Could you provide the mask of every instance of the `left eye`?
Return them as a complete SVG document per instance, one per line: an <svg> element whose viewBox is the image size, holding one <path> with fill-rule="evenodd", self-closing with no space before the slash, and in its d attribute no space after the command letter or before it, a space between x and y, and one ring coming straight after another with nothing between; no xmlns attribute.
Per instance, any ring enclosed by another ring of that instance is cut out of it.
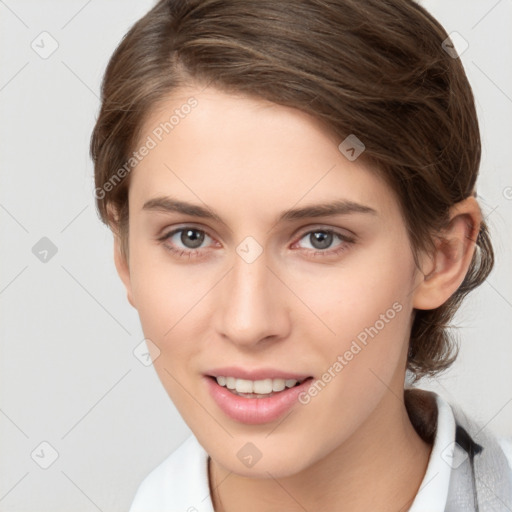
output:
<svg viewBox="0 0 512 512"><path fill-rule="evenodd" d="M323 251L322 250L330 249L334 239L337 238L341 240L341 242L348 241L347 238L342 235L330 230L325 229L323 230L317 230L308 232L304 234L300 240L306 239L310 244L310 247L305 248L311 249Z"/></svg>

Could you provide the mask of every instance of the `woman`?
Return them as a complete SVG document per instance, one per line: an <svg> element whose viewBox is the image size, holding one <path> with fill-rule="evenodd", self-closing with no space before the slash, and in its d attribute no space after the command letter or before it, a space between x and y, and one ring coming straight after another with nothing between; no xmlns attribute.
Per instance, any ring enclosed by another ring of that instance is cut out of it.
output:
<svg viewBox="0 0 512 512"><path fill-rule="evenodd" d="M377 510L382 511L503 510L512 507L512 470L502 447L492 435L439 396L417 389L403 389L407 369L414 381L449 367L457 353L446 327L466 294L485 280L493 265L493 250L475 194L481 147L473 96L461 63L444 29L422 7L408 0L284 0L162 0L128 32L111 59L103 82L101 111L91 141L99 213L114 232L116 266L131 304L137 309L157 374L193 435L141 483L131 511L222 511Z"/></svg>

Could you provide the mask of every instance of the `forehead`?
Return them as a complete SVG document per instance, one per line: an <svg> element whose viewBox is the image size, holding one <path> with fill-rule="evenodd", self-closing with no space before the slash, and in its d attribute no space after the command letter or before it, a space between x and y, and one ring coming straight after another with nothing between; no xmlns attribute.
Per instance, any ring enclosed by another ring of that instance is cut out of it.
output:
<svg viewBox="0 0 512 512"><path fill-rule="evenodd" d="M318 120L304 112L256 98L227 94L212 88L204 89L191 87L179 89L159 103L147 118L139 139L139 147L146 142L152 147L132 172L130 188L130 208L141 209L144 203L153 198L168 195L195 202L200 201L239 215L244 214L257 215L289 209L294 205L343 199L367 205L383 213L397 210L396 200L392 190L362 159L351 161L344 156L338 147L341 141Z"/></svg>

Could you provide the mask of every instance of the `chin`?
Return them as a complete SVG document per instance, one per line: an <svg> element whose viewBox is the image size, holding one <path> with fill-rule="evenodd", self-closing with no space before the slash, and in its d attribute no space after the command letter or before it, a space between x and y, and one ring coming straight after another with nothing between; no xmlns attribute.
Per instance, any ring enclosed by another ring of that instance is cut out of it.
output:
<svg viewBox="0 0 512 512"><path fill-rule="evenodd" d="M242 477L267 479L271 477L278 478L287 478L301 472L322 458L323 453L305 453L304 446L312 447L301 435L302 441L285 447L278 441L274 443L268 440L260 442L253 437L247 436L246 438L236 437L230 440L227 444L222 445L213 441L204 446L212 459L226 470ZM329 453L329 447L320 451ZM230 452L234 455L229 456Z"/></svg>

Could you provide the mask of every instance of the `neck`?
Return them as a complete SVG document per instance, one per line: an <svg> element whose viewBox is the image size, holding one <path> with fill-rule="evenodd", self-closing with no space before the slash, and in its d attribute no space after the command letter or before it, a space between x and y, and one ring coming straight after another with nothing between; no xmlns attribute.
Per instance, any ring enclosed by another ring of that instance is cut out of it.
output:
<svg viewBox="0 0 512 512"><path fill-rule="evenodd" d="M408 510L417 493L427 468L431 446L418 435L409 418L404 402L393 393L389 391L367 420L353 435L325 457L301 472L279 479L248 478L234 474L210 460L209 468L214 508L216 512L233 512L241 510L245 512L271 512L315 510L335 511L342 508L344 512L359 512L375 509L383 512Z"/></svg>

